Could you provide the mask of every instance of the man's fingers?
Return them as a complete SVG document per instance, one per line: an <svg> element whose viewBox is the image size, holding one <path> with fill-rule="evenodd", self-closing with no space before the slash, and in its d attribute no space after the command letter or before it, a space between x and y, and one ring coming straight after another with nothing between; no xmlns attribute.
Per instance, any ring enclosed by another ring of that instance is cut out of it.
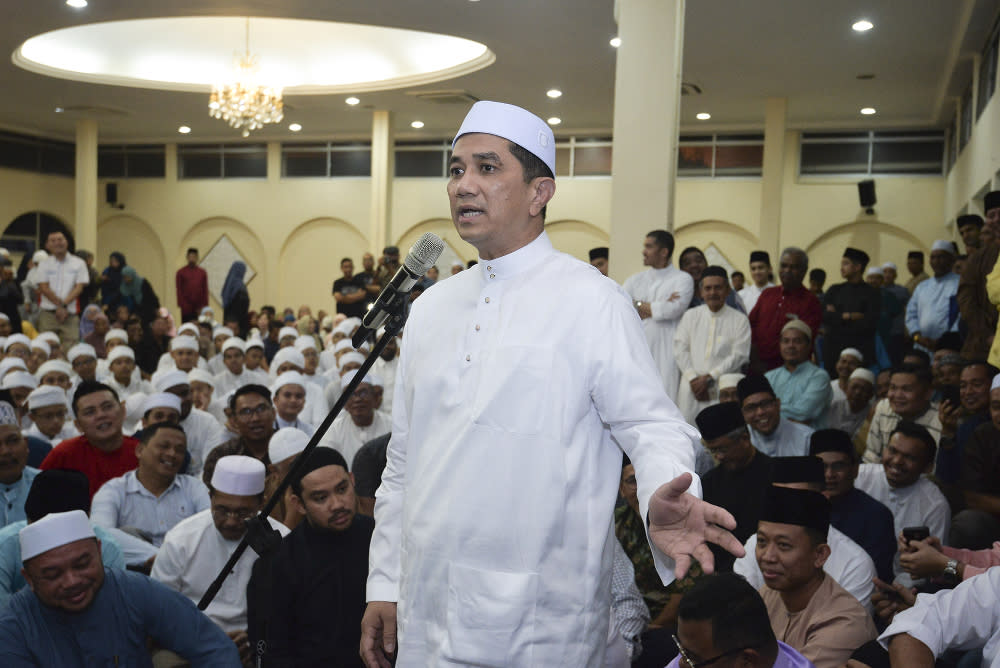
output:
<svg viewBox="0 0 1000 668"><path fill-rule="evenodd" d="M675 564L674 573L676 578L679 579L683 578L687 573L691 564L691 559L689 555L685 554L681 554L674 557Z"/></svg>
<svg viewBox="0 0 1000 668"><path fill-rule="evenodd" d="M745 550L742 544L730 532L715 526L709 525L706 529L705 536L707 541L714 543L718 545L735 556L740 557L745 556Z"/></svg>
<svg viewBox="0 0 1000 668"><path fill-rule="evenodd" d="M714 571L714 556L706 544L703 543L696 547L693 556L698 562L705 574L712 574Z"/></svg>
<svg viewBox="0 0 1000 668"><path fill-rule="evenodd" d="M685 493L690 486L693 479L691 473L684 473L658 488L653 495L670 500L676 499Z"/></svg>
<svg viewBox="0 0 1000 668"><path fill-rule="evenodd" d="M714 524L725 528L731 530L736 528L736 521L732 514L724 509L714 505L703 502L705 505L704 517L706 522Z"/></svg>

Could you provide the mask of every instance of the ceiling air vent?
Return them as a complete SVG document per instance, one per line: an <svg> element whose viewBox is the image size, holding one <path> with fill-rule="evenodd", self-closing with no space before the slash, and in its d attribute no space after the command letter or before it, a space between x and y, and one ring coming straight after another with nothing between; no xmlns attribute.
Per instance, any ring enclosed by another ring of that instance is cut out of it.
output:
<svg viewBox="0 0 1000 668"><path fill-rule="evenodd" d="M689 82L681 82L681 95L698 95L702 94L702 90L700 86Z"/></svg>
<svg viewBox="0 0 1000 668"><path fill-rule="evenodd" d="M436 90L432 91L409 91L406 93L421 100L438 104L444 104L461 105L466 106L479 101L479 98L464 90Z"/></svg>

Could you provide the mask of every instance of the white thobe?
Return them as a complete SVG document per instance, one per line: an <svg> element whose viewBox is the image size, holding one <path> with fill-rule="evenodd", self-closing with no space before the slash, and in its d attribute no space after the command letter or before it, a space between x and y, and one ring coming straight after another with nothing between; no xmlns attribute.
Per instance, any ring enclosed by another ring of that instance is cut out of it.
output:
<svg viewBox="0 0 1000 668"><path fill-rule="evenodd" d="M855 481L855 486L889 508L893 515L895 532L897 537L905 527L928 526L931 535L939 538L943 544L947 544L950 530L951 510L946 498L935 484L925 477L921 477L912 485L902 488L894 488L889 485L882 464L865 463L860 465L858 477ZM896 581L912 587L913 579L900 567L898 551L894 558L894 571L896 575Z"/></svg>
<svg viewBox="0 0 1000 668"><path fill-rule="evenodd" d="M750 427L751 444L759 451L772 457L805 456L809 454L810 440L814 429L806 425L788 420L782 417L777 428L770 435L766 435Z"/></svg>
<svg viewBox="0 0 1000 668"><path fill-rule="evenodd" d="M376 525L370 548L369 600L397 601L399 668L469 665L600 667L609 626L613 510L624 449L637 469L640 514L645 517L649 499L657 487L692 468L697 431L687 424L665 394L634 309L623 289L588 265L555 250L544 233L525 247L434 284L415 301L404 333L394 401L392 437L375 509ZM672 581L672 562L654 546L652 555L662 579ZM690 490L700 497L700 483L696 477Z"/></svg>
<svg viewBox="0 0 1000 668"><path fill-rule="evenodd" d="M681 318L689 306L694 290L693 280L689 274L678 269L671 264L662 269L649 269L629 277L624 284L624 288L633 301L648 302L653 316L641 321L646 339L665 389L669 397L677 398L679 374L673 353L674 334ZM670 299L675 293L680 296Z"/></svg>
<svg viewBox="0 0 1000 668"><path fill-rule="evenodd" d="M131 396L135 394L151 394L155 391L149 382L133 376L127 386L120 384L112 375L104 379L104 383L116 391L119 401L124 402Z"/></svg>
<svg viewBox="0 0 1000 668"><path fill-rule="evenodd" d="M151 577L187 597L196 605L223 568L240 541L227 541L216 529L210 508L183 520L167 532L151 571ZM247 630L247 587L257 555L252 549L247 549L240 558L215 597L203 613L226 632ZM283 524L269 517L267 522L284 536L290 532Z"/></svg>
<svg viewBox="0 0 1000 668"><path fill-rule="evenodd" d="M157 371L168 370L174 370L177 368L169 351L162 354L158 361ZM204 358L199 356L197 359L197 368L207 371L209 370L208 362Z"/></svg>
<svg viewBox="0 0 1000 668"><path fill-rule="evenodd" d="M684 312L674 336L673 350L677 366L681 374L677 394L676 403L687 421L693 424L698 412L718 400L718 380L722 374L739 372L742 366L749 361L751 330L748 317L737 310L724 304L719 311L713 312L704 304ZM709 387L709 398L705 401L696 400L690 386L691 380L706 374L712 375L713 381Z"/></svg>
<svg viewBox="0 0 1000 668"><path fill-rule="evenodd" d="M399 362L399 353L391 360L387 361L379 357L375 362L373 366L373 370L383 382L383 395L380 410L391 416L395 385L395 379Z"/></svg>
<svg viewBox="0 0 1000 668"><path fill-rule="evenodd" d="M191 460L187 473L196 476L201 475L205 459L211 450L229 439L219 421L209 413L193 407L188 415L179 423L187 438L187 449L191 456Z"/></svg>
<svg viewBox="0 0 1000 668"><path fill-rule="evenodd" d="M215 375L214 379L215 381L214 393L216 396L223 397L229 393L246 385L253 384L260 384L267 388L270 384L270 379L266 373L261 371L252 371L244 369L242 373L238 375L234 374L227 367L220 373Z"/></svg>
<svg viewBox="0 0 1000 668"><path fill-rule="evenodd" d="M352 466L354 457L358 450L368 441L391 432L392 423L390 418L379 410L374 412L372 423L366 426L359 426L354 423L351 417L345 410L334 421L329 429L320 441L319 445L335 449L343 455L349 467Z"/></svg>
<svg viewBox="0 0 1000 668"><path fill-rule="evenodd" d="M748 315L753 309L761 293L768 288L776 286L769 282L763 287L759 287L752 283L747 285L737 293L744 304Z"/></svg>
<svg viewBox="0 0 1000 668"><path fill-rule="evenodd" d="M862 547L845 534L830 525L827 542L830 548L830 554L823 566L823 570L862 604L868 612L872 612L871 596L874 591L873 578L878 575L872 558ZM757 537L755 532L744 545L746 555L735 560L733 571L742 576L756 589L760 589L765 583L755 556Z"/></svg>
<svg viewBox="0 0 1000 668"><path fill-rule="evenodd" d="M38 429L37 425L32 422L30 427L22 431L23 436L28 437L34 437L49 443L54 447L64 440L77 437L80 433L73 422L66 421L59 433L52 438L47 437Z"/></svg>

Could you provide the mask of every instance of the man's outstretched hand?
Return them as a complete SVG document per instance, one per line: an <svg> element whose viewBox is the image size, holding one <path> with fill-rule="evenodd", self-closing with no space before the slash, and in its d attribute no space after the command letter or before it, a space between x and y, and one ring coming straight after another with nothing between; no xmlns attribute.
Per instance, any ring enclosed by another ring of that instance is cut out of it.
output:
<svg viewBox="0 0 1000 668"><path fill-rule="evenodd" d="M736 521L730 513L695 497L687 492L693 479L691 473L685 473L658 488L650 498L648 507L649 535L655 546L675 561L675 577L682 579L690 567L692 558L698 561L705 573L712 573L714 569L714 558L706 542L716 543L739 558L746 553L741 544L729 531L736 527Z"/></svg>

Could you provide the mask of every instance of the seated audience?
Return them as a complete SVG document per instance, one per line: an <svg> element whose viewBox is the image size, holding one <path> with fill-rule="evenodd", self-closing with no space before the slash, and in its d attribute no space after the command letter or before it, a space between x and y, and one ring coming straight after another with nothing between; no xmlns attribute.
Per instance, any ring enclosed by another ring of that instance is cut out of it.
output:
<svg viewBox="0 0 1000 668"><path fill-rule="evenodd" d="M254 383L259 384L266 384L267 375L262 372L247 370L245 366L246 351L246 345L242 339L231 337L223 343L221 350L223 370L215 375L215 383L216 391L220 396L246 385Z"/></svg>
<svg viewBox="0 0 1000 668"><path fill-rule="evenodd" d="M319 385L321 389L325 387L327 380L322 374L322 370L319 368L320 362L320 356L315 336L310 335L301 335L295 341L295 348L302 353L305 362L303 372L303 376L306 381Z"/></svg>
<svg viewBox="0 0 1000 668"><path fill-rule="evenodd" d="M201 369L193 369L188 375L193 407L212 415L220 424L225 424L228 418L225 413L225 402L216 391L215 387L216 383L215 376L209 372Z"/></svg>
<svg viewBox="0 0 1000 668"><path fill-rule="evenodd" d="M223 345L229 339L234 337L234 332L228 327L221 326L213 328L212 339L214 354L208 361L208 367L206 370L213 375L219 374L226 368L223 362Z"/></svg>
<svg viewBox="0 0 1000 668"><path fill-rule="evenodd" d="M812 329L801 320L791 320L781 330L779 348L783 364L765 374L781 404L780 412L783 418L815 427L824 426L832 397L829 375L809 360L812 348Z"/></svg>
<svg viewBox="0 0 1000 668"><path fill-rule="evenodd" d="M376 386L377 380L368 374L358 386L345 405L345 411L335 419L330 428L320 441L319 445L336 449L344 456L345 460L352 461L356 453L363 444L376 437L391 431L392 424L388 417L376 410L378 397ZM341 388L346 388L357 372L352 372L341 379Z"/></svg>
<svg viewBox="0 0 1000 668"><path fill-rule="evenodd" d="M947 485L954 485L959 482L965 447L976 428L980 425L990 421L989 405L992 380L1000 372L994 367L983 361L963 363L959 376L956 395L942 400L939 406L939 417L942 427L935 473L936 480Z"/></svg>
<svg viewBox="0 0 1000 668"><path fill-rule="evenodd" d="M766 377L762 375L750 375L738 382L738 390L740 403L744 418L750 429L751 442L758 451L770 456L800 456L808 453L809 441L813 428L787 419L781 415L781 403Z"/></svg>
<svg viewBox="0 0 1000 668"><path fill-rule="evenodd" d="M291 427L285 427L274 432L270 439L268 447L268 454L271 464L268 468L264 495L266 499L270 499L277 489L280 483L284 480L297 456L304 450L309 441L309 437L301 430ZM298 525L301 518L290 498L292 494L292 487L287 486L283 495L269 515L292 530Z"/></svg>
<svg viewBox="0 0 1000 668"><path fill-rule="evenodd" d="M275 421L275 429L291 427L301 430L309 437L315 432L314 426L300 419L301 414L305 406L307 381L302 374L294 371L288 371L279 375L270 388L272 392L276 416Z"/></svg>
<svg viewBox="0 0 1000 668"><path fill-rule="evenodd" d="M964 448L961 475L959 487L964 493L965 508L956 514L953 520L949 544L962 548L981 549L989 547L995 540L1000 539L1000 467L1000 439L1000 373L992 379L988 408L991 420L979 425L972 434Z"/></svg>
<svg viewBox="0 0 1000 668"><path fill-rule="evenodd" d="M846 394L849 381L851 374L863 364L863 358L860 352L855 348L845 348L840 354L835 369L838 377L830 382L831 388L833 392L833 400L846 398Z"/></svg>
<svg viewBox="0 0 1000 668"><path fill-rule="evenodd" d="M867 463L876 463L881 461L882 453L898 422L903 421L914 422L928 430L936 446L941 434L941 424L936 406L931 403L932 391L930 371L921 367L905 364L891 372L888 398L878 401L872 416L863 459Z"/></svg>
<svg viewBox="0 0 1000 668"><path fill-rule="evenodd" d="M261 385L252 384L241 387L232 394L229 400L229 407L233 422L238 431L238 436L214 448L206 458L202 474L204 483L210 483L216 461L223 456L232 455L245 455L258 459L268 466L271 462L268 457L269 442L274 432L274 411L269 390Z"/></svg>
<svg viewBox="0 0 1000 668"><path fill-rule="evenodd" d="M316 383L305 383L306 397L305 406L301 415L302 419L310 425L320 425L327 416L330 407L322 389ZM305 359L302 353L292 346L286 346L278 351L273 358L269 375L269 382L273 382L277 377L286 372L293 371L302 374L305 367Z"/></svg>
<svg viewBox="0 0 1000 668"><path fill-rule="evenodd" d="M741 373L730 373L721 375L718 382L719 390L719 403L732 402L739 403L738 383L746 376Z"/></svg>
<svg viewBox="0 0 1000 668"><path fill-rule="evenodd" d="M171 367L181 371L187 372L197 367L202 359L199 355L199 345L197 337L197 328L190 323L186 323L182 328L191 326L194 331L187 330L191 335L183 334L179 331L177 336L172 339L170 345L170 362L164 365L160 365L158 370Z"/></svg>
<svg viewBox="0 0 1000 668"><path fill-rule="evenodd" d="M991 548L979 550L960 549L943 545L937 537L932 536L922 540L908 540L901 535L897 537L901 566L913 579L933 578L936 582L952 587L963 581L980 574L991 568L1000 564L1000 542L994 542Z"/></svg>
<svg viewBox="0 0 1000 668"><path fill-rule="evenodd" d="M44 384L32 391L28 397L28 416L32 424L23 434L27 437L32 437L40 439L54 446L65 440L73 438L79 435L73 421L67 421L69 411L65 392L61 388Z"/></svg>
<svg viewBox="0 0 1000 668"><path fill-rule="evenodd" d="M116 346L109 353L107 358L109 375L105 376L103 382L116 391L121 401L125 401L131 396L138 393L147 394L152 393L153 389L150 383L135 374L136 367L134 351L127 346Z"/></svg>
<svg viewBox="0 0 1000 668"><path fill-rule="evenodd" d="M870 414L872 406L872 401L875 391L875 377L869 369L859 368L851 372L845 392L842 396L836 396L831 403L827 421L830 428L838 429L843 431L853 438L861 429Z"/></svg>
<svg viewBox="0 0 1000 668"><path fill-rule="evenodd" d="M97 380L97 357L96 352L93 347L85 343L79 343L70 348L67 352L67 360L70 364L74 373L80 382Z"/></svg>
<svg viewBox="0 0 1000 668"><path fill-rule="evenodd" d="M355 480L355 490L358 500L359 512L374 517L375 494L381 483L381 477L387 462L387 447L391 437L391 432L369 441L362 446L355 455L350 467Z"/></svg>
<svg viewBox="0 0 1000 668"><path fill-rule="evenodd" d="M29 449L27 441L21 432L19 419L13 405L4 401L0 401L0 492L3 502L0 506L0 526L6 526L26 518L24 505L33 481L39 473L38 469L28 466Z"/></svg>
<svg viewBox="0 0 1000 668"><path fill-rule="evenodd" d="M212 415L194 407L191 397L191 388L187 373L179 370L161 370L153 375L152 384L155 391L175 394L181 400L180 425L184 430L187 437L187 450L190 456L190 461L186 472L192 475L199 475L203 468L207 455L214 448L227 440L227 435L221 424Z"/></svg>

